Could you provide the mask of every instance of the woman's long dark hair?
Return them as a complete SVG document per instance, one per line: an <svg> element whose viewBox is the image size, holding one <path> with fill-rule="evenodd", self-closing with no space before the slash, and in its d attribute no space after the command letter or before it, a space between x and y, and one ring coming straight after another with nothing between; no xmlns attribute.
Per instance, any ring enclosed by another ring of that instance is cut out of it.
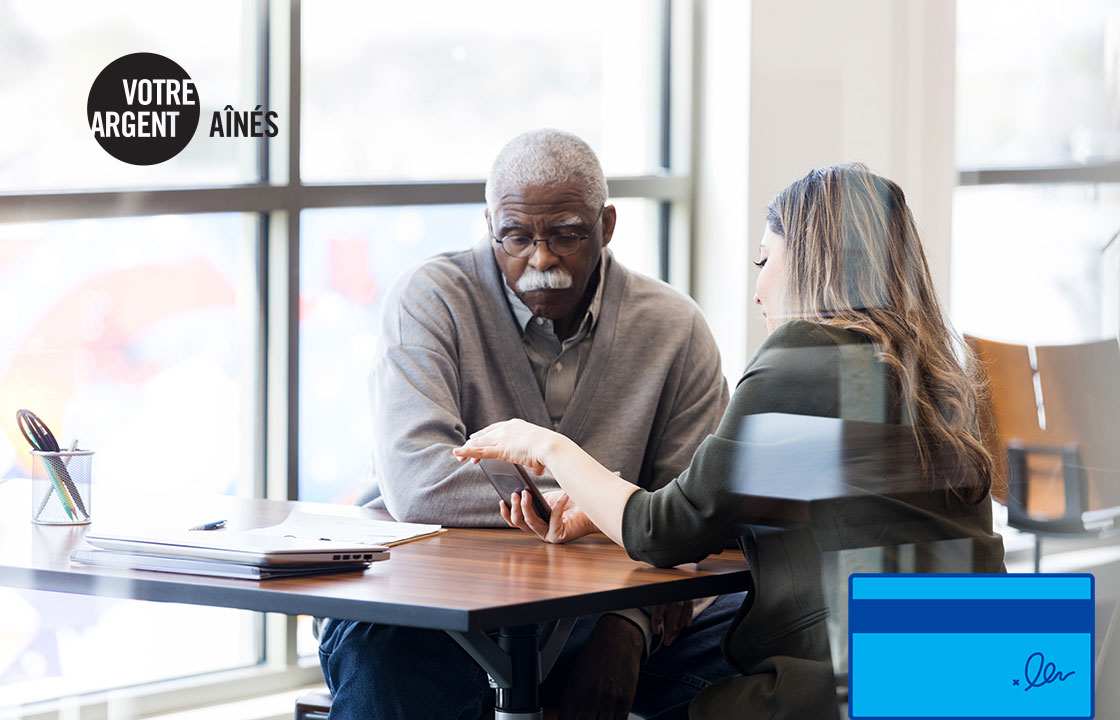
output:
<svg viewBox="0 0 1120 720"><path fill-rule="evenodd" d="M992 460L979 439L976 423L978 376L976 359L945 319L936 296L917 228L899 185L873 173L863 164L854 163L816 169L784 190L768 206L768 223L772 231L785 238L785 261L777 300L780 319L799 318L849 329L867 337L879 347L878 356L898 378L903 406L913 425L923 467L936 467L937 475L962 499L978 503L991 489Z"/></svg>

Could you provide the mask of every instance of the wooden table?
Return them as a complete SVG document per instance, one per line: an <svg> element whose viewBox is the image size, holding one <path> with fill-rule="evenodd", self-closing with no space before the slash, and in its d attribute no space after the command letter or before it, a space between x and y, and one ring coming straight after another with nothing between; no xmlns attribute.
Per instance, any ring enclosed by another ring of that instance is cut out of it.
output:
<svg viewBox="0 0 1120 720"><path fill-rule="evenodd" d="M539 718L538 688L563 645L575 616L745 590L750 576L743 555L729 551L694 565L662 570L636 562L602 536L593 536L569 545L548 545L519 531L491 529L451 529L445 534L392 548L390 560L375 563L363 573L257 581L102 568L69 563L69 552L82 544L89 526L38 526L30 523L29 481L15 479L0 485L0 584L20 588L319 616L445 630L479 662L497 683L498 717ZM162 506L150 523L155 527L184 529L200 522L224 518L235 531L280 523L298 503L225 497L203 499L178 499ZM151 509L95 484L91 508L95 524L118 525L151 514ZM335 512L385 519L386 514L364 508L332 507ZM541 639L537 624L559 620L548 639ZM498 631L497 642L487 631Z"/></svg>

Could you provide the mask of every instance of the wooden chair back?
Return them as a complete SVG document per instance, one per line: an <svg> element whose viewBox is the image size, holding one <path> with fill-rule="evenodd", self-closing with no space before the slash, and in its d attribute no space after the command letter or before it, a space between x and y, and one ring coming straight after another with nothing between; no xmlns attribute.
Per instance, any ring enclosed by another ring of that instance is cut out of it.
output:
<svg viewBox="0 0 1120 720"><path fill-rule="evenodd" d="M1035 372L1031 362L1029 349L1025 345L1008 344L966 335L966 342L977 356L984 370L987 392L982 396L979 417L982 440L994 460L992 495L1001 502L1007 502L1007 447L1014 440L1027 445L1057 445L1048 430L1041 427L1034 381ZM1031 455L1028 460L1030 494L1024 503L1029 513L1043 517L1061 516L1064 511L1064 497L1061 461L1060 457Z"/></svg>
<svg viewBox="0 0 1120 720"><path fill-rule="evenodd" d="M1120 345L1115 339L1071 345L1035 347L1037 366L1048 433L1061 441L1076 443L1086 472L1088 491L1087 509L1092 510L1120 506Z"/></svg>

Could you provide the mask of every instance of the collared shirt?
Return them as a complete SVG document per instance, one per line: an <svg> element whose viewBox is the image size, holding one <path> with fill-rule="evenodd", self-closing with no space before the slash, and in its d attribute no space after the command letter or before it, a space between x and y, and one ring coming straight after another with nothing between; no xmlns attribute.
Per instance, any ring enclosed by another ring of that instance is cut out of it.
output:
<svg viewBox="0 0 1120 720"><path fill-rule="evenodd" d="M581 372L590 354L596 322L600 314L601 301L605 280L605 264L601 258L598 271L598 286L579 329L573 336L561 342L556 337L552 320L535 316L505 282L506 295L522 334L526 352L542 393L554 429L558 428L573 394ZM623 617L636 625L643 634L647 655L652 649L652 636L649 617L641 608L631 608L610 613Z"/></svg>
<svg viewBox="0 0 1120 720"><path fill-rule="evenodd" d="M554 429L558 428L573 394L581 372L590 354L595 325L599 316L604 283L605 264L601 259L598 266L598 285L587 312L576 333L565 341L560 341L555 334L552 320L535 316L505 282L505 288L507 297L522 334L526 352L539 385Z"/></svg>

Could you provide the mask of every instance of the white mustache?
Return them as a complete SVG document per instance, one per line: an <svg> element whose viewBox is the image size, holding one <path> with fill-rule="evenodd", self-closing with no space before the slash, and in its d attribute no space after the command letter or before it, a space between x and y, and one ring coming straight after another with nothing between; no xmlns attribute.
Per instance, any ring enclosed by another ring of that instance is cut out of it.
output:
<svg viewBox="0 0 1120 720"><path fill-rule="evenodd" d="M527 266L517 283L518 290L524 293L540 290L560 290L570 288L573 282L573 277L566 269L557 267L543 272Z"/></svg>

